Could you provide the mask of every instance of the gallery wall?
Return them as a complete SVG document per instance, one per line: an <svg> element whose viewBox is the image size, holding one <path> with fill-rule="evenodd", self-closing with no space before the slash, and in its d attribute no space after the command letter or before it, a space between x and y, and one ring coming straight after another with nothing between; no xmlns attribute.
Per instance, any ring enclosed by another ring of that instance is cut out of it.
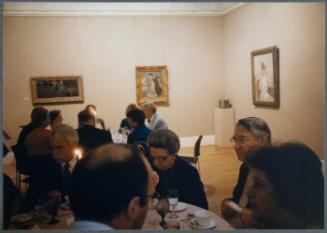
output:
<svg viewBox="0 0 327 233"><path fill-rule="evenodd" d="M4 127L13 137L10 143L15 143L19 130L19 126L28 122L32 107L29 79L31 75L62 75L79 74L83 75L85 104L56 105L47 107L51 109L62 109L65 123L77 126L77 114L86 104L93 103L97 105L99 114L113 131L117 130L120 121L123 117L126 105L136 101L135 74L135 66L167 65L168 69L170 107L158 107L159 114L165 118L170 127L181 137L214 134L213 109L218 106L218 98L229 97L234 107L236 120L243 117L252 116L262 117L270 124L274 140L291 140L298 139L310 145L322 159L324 148L324 31L325 10L323 3L249 3L223 17L212 16L204 17L87 17L21 17L4 16ZM280 109L275 109L254 107L252 100L250 55L252 51L276 45L280 52Z"/></svg>
<svg viewBox="0 0 327 233"><path fill-rule="evenodd" d="M245 6L228 15L224 19L224 53L226 84L226 94L231 100L234 106L237 119L249 116L256 116L265 119L271 127L273 139L281 141L290 140L300 140L313 148L322 159L324 155L324 75L325 33L325 9L323 3L253 3ZM251 51L277 45L280 53L280 109L274 109L254 107L252 103L251 82Z"/></svg>
<svg viewBox="0 0 327 233"><path fill-rule="evenodd" d="M213 110L218 104L218 99L224 96L223 27L221 17L62 17L27 17L17 16L13 17L5 16L4 21L4 112L4 128L10 133L13 138L9 143L14 144L20 130L19 126L27 123L32 109L30 85L30 76L83 75L85 103L47 106L48 109L61 109L64 116L64 122L77 128L77 113L87 104L93 103L97 106L99 115L113 131L117 130L120 121L124 116L126 106L132 102L136 102L135 71L135 66L145 66L168 65L169 97L170 107L158 107L158 112L167 122L170 128L174 130L180 136L213 135Z"/></svg>

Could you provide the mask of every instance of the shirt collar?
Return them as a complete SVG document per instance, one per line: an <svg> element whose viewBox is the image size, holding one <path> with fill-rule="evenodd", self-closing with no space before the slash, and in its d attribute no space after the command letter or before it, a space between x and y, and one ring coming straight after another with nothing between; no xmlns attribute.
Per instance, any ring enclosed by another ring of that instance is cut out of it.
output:
<svg viewBox="0 0 327 233"><path fill-rule="evenodd" d="M69 166L69 169L71 173L72 171L73 170L75 166L77 161L75 157L72 158L74 159L72 159L68 162ZM65 162L61 163L62 170L63 168L64 170L64 167L67 162Z"/></svg>

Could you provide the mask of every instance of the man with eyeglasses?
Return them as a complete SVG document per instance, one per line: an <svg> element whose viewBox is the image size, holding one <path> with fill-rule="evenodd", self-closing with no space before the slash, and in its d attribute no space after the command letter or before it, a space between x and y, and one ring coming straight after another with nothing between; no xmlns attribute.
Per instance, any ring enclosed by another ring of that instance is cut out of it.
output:
<svg viewBox="0 0 327 233"><path fill-rule="evenodd" d="M179 194L179 200L186 203L201 207L201 208L208 209L208 204L203 185L200 179L198 171L191 165L187 162L180 158L177 154L180 148L180 142L178 136L172 131L168 129L159 129L151 131L147 142L150 147L151 161L154 169L158 174L160 179L156 189L160 196L166 196L169 189L177 189Z"/></svg>
<svg viewBox="0 0 327 233"><path fill-rule="evenodd" d="M239 120L236 125L234 135L230 140L233 146L239 160L243 162L240 167L238 179L237 183L234 189L232 198L226 198L222 201L221 208L222 214L226 220L232 223L232 219L234 218L236 213L231 207L228 203L232 201L241 205L242 206L247 206L246 196L244 191L249 170L247 166L244 162L247 157L248 152L260 146L264 145L271 144L271 132L269 127L267 123L263 120L259 118L255 117L247 117Z"/></svg>

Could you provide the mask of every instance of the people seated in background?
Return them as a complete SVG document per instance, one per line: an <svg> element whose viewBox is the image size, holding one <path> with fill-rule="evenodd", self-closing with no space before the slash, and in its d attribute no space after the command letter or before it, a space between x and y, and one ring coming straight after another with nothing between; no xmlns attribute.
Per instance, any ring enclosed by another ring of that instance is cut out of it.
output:
<svg viewBox="0 0 327 233"><path fill-rule="evenodd" d="M145 126L145 116L143 111L139 109L132 109L134 110L130 110L127 114L127 117L129 125L135 129L128 136L127 143L132 144L137 144L148 141L147 140L147 138L150 133L150 129L149 128Z"/></svg>
<svg viewBox="0 0 327 233"><path fill-rule="evenodd" d="M32 111L30 116L31 118L31 122L23 127L18 137L17 144L22 153L27 153L26 149L25 144L26 139L29 133L33 130L40 124L39 119L40 119L39 115L41 115L45 112L48 111L43 107L35 107Z"/></svg>
<svg viewBox="0 0 327 233"><path fill-rule="evenodd" d="M50 140L52 148L52 156L59 166L57 166L56 173L53 173L53 177L51 190L55 190L61 192L62 196L63 197L68 194L69 187L71 174L74 168L77 161L76 150L79 146L78 141L78 134L75 129L68 125L63 124L53 129L51 133L51 140Z"/></svg>
<svg viewBox="0 0 327 233"><path fill-rule="evenodd" d="M238 179L237 183L234 189L232 198L225 198L222 202L221 207L221 211L224 218L233 224L234 212L228 204L228 202L232 200L232 201L245 207L247 203L246 196L244 192L245 187L249 170L247 166L244 162L247 156L247 154L250 150L263 145L267 144L271 144L271 132L267 123L263 120L259 118L255 117L247 117L239 120L236 125L234 135L231 139L231 141L234 146L235 151L239 160L243 162L240 167ZM250 214L248 210L244 208L244 212L248 211L248 214Z"/></svg>
<svg viewBox="0 0 327 233"><path fill-rule="evenodd" d="M90 112L91 111L86 110L82 110L78 115L78 119L79 127L77 130L79 137L79 144L85 148L86 152L90 150L91 150L108 143L112 143L113 142L111 133L108 131L96 128L95 127L95 121L96 123L95 115Z"/></svg>
<svg viewBox="0 0 327 233"><path fill-rule="evenodd" d="M103 119L97 117L97 113L96 106L92 104L90 104L85 107L85 110L90 111L95 117L96 122L95 123L95 127L99 129L106 130L105 123Z"/></svg>
<svg viewBox="0 0 327 233"><path fill-rule="evenodd" d="M77 163L72 175L69 196L72 210L75 216L75 221L72 226L71 229L90 230L131 229L140 229L144 222L149 206L150 197L153 196L155 188L155 180L153 180L153 172L151 166L139 150L135 147L125 144L110 144L98 148L85 157Z"/></svg>
<svg viewBox="0 0 327 233"><path fill-rule="evenodd" d="M60 110L51 110L49 113L50 123L51 129L53 129L57 126L61 125L63 122L63 118L62 114Z"/></svg>
<svg viewBox="0 0 327 233"><path fill-rule="evenodd" d="M120 124L119 128L120 130L123 129L131 131L132 129L132 128L128 123L127 117L127 113L131 110L136 109L138 108L136 104L132 103L128 105L126 109L125 116L126 114L126 118L123 119Z"/></svg>
<svg viewBox="0 0 327 233"><path fill-rule="evenodd" d="M321 168L321 162L317 155L308 147L301 143L284 143L280 145L263 147L251 152L246 160L246 162L250 168L249 177L249 188L247 192L248 200L252 216L261 228L290 229L324 228L324 180ZM240 219L243 220L242 211L239 215ZM245 220L243 223L245 227L249 227Z"/></svg>
<svg viewBox="0 0 327 233"><path fill-rule="evenodd" d="M148 128L153 129L168 129L168 127L166 123L156 112L156 105L153 103L147 103L143 105L143 110L145 114L147 120L147 124Z"/></svg>
<svg viewBox="0 0 327 233"><path fill-rule="evenodd" d="M179 196L179 201L187 203L206 209L208 209L208 204L203 184L200 179L198 171L192 165L180 158L177 154L180 148L180 142L178 136L173 131L166 129L159 129L157 130L153 130L150 134L147 142L150 147L150 152L152 159L152 164L154 169L158 174L160 179L156 189L159 195L166 196L168 189L174 188L178 190Z"/></svg>
<svg viewBox="0 0 327 233"><path fill-rule="evenodd" d="M38 156L43 155L47 155L51 153L50 138L50 130L46 129L50 122L49 121L48 110L44 109L41 109L34 113L33 122L33 124L35 128L27 135L25 142L25 146L27 150L27 154L29 155Z"/></svg>

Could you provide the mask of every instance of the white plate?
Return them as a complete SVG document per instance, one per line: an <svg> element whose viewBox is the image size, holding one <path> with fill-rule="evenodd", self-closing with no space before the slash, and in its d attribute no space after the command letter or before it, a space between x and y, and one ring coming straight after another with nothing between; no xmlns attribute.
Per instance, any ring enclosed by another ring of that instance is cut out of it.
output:
<svg viewBox="0 0 327 233"><path fill-rule="evenodd" d="M216 227L216 220L212 218L211 217L209 224L205 226L198 224L196 220L195 221L196 223L195 228L198 229L211 229Z"/></svg>
<svg viewBox="0 0 327 233"><path fill-rule="evenodd" d="M171 205L169 208L169 212L170 211L180 212L183 211L187 209L187 207L185 203L179 202L175 208L175 211L174 209Z"/></svg>
<svg viewBox="0 0 327 233"><path fill-rule="evenodd" d="M31 221L33 218L33 214L29 213L25 213L21 214L15 215L10 218L10 222L15 223L23 223Z"/></svg>

